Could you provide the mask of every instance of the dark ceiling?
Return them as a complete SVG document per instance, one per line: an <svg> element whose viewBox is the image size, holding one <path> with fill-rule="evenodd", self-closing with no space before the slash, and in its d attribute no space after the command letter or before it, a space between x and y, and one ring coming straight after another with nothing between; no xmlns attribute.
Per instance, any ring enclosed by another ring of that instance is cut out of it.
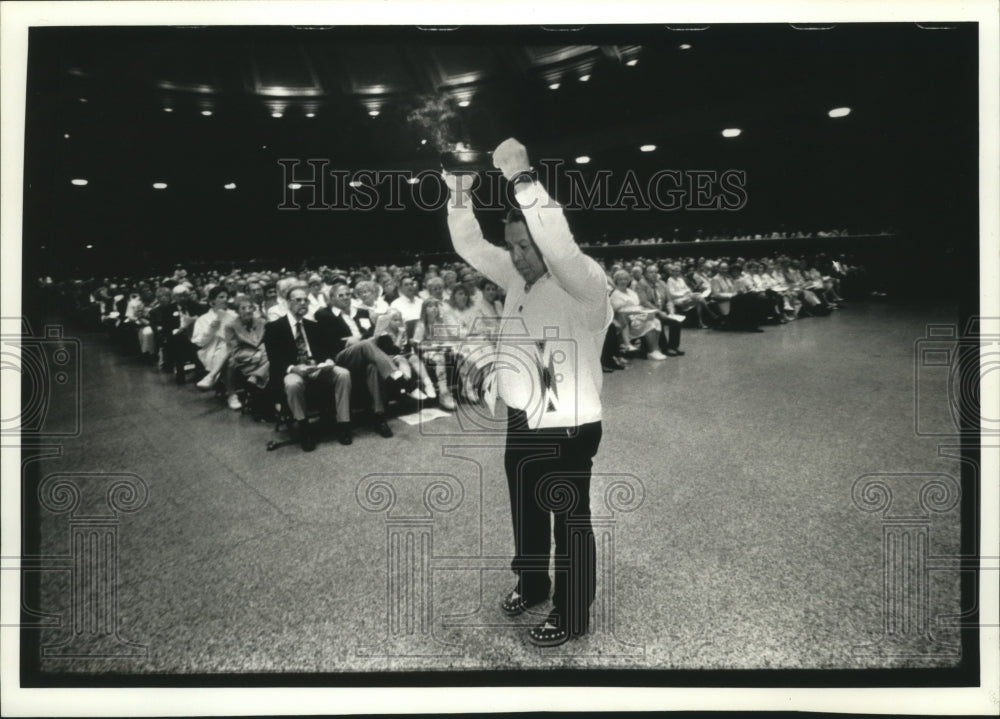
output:
<svg viewBox="0 0 1000 719"><path fill-rule="evenodd" d="M402 211L279 211L287 183L279 159L324 159L337 169L389 168L416 171L439 166L430 132L407 120L407 114L428 95L469 101L459 112L461 131L475 144L489 149L511 134L525 142L535 159L591 157L581 171L650 174L658 169L741 169L747 173L748 204L737 213L574 211L574 229L584 240L654 234L834 227L936 231L960 225L974 232L977 147L977 55L975 25L930 30L908 23L797 29L787 25L718 25L699 30L644 26L566 28L35 28L30 33L26 140L25 249L43 265L176 259L313 256L448 247L442 211L427 212L406 203ZM826 112L837 105L853 108L848 118L830 119ZM738 139L720 136L727 126L743 129ZM655 153L638 152L644 142L658 145ZM72 187L72 178L87 178L87 187ZM168 190L152 190L154 181L168 182Z"/></svg>

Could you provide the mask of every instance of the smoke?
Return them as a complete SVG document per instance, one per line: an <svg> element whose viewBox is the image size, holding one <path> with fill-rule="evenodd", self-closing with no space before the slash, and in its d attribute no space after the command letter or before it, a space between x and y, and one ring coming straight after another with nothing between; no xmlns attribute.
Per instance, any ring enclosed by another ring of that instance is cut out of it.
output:
<svg viewBox="0 0 1000 719"><path fill-rule="evenodd" d="M456 99L450 95L439 94L437 95L423 95L418 98L419 105L407 114L407 122L417 126L439 153L450 152L468 144L468 131L460 115Z"/></svg>

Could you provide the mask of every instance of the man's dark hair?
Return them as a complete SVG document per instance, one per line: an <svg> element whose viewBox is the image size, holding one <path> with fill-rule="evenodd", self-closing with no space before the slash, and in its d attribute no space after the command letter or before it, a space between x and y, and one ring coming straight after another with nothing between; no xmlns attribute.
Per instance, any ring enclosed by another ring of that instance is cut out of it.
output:
<svg viewBox="0 0 1000 719"><path fill-rule="evenodd" d="M211 302L215 301L220 293L226 292L228 295L228 291L226 287L222 285L216 285L209 290L208 295L208 300Z"/></svg>

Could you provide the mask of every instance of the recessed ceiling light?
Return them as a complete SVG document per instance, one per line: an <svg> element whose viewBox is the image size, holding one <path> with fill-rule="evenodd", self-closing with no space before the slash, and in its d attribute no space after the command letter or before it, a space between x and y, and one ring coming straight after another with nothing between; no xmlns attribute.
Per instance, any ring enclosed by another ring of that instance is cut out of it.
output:
<svg viewBox="0 0 1000 719"><path fill-rule="evenodd" d="M231 182L224 185L224 189L229 190L233 190L237 188L236 183L232 182Z"/></svg>
<svg viewBox="0 0 1000 719"><path fill-rule="evenodd" d="M173 112L173 108L169 107L165 107L164 109L163 107L163 111L169 113Z"/></svg>
<svg viewBox="0 0 1000 719"><path fill-rule="evenodd" d="M167 187L167 183L161 182L156 182L152 185L154 189L159 189L157 190L166 189Z"/></svg>
<svg viewBox="0 0 1000 719"><path fill-rule="evenodd" d="M548 85L549 89L554 90L560 89L559 88L561 83L557 82L553 82Z"/></svg>
<svg viewBox="0 0 1000 719"><path fill-rule="evenodd" d="M460 107L467 107L471 104L470 100L465 99L467 100L462 100L457 103Z"/></svg>
<svg viewBox="0 0 1000 719"><path fill-rule="evenodd" d="M294 190L300 189L303 186L299 183L294 182L288 184L288 188Z"/></svg>
<svg viewBox="0 0 1000 719"><path fill-rule="evenodd" d="M77 179L72 179L70 183L76 186L85 186L88 184L88 180L79 178Z"/></svg>
<svg viewBox="0 0 1000 719"><path fill-rule="evenodd" d="M425 145L427 144L427 140L426 139L422 139L420 143L421 145Z"/></svg>
<svg viewBox="0 0 1000 719"><path fill-rule="evenodd" d="M92 249L94 245L90 244L85 245L86 249Z"/></svg>
<svg viewBox="0 0 1000 719"><path fill-rule="evenodd" d="M656 150L656 145L652 144L645 144L639 147L640 151L645 152L651 152Z"/></svg>
<svg viewBox="0 0 1000 719"><path fill-rule="evenodd" d="M741 129L737 128L727 128L722 131L723 137L730 138L738 137L742 133Z"/></svg>
<svg viewBox="0 0 1000 719"><path fill-rule="evenodd" d="M210 110L202 110L200 115L207 116L212 116L213 114L214 113Z"/></svg>
<svg viewBox="0 0 1000 719"><path fill-rule="evenodd" d="M638 62L638 58L634 58L629 60L624 63L628 66L635 66Z"/></svg>
<svg viewBox="0 0 1000 719"><path fill-rule="evenodd" d="M64 135L64 139L70 139L70 135L69 133L65 133Z"/></svg>
<svg viewBox="0 0 1000 719"><path fill-rule="evenodd" d="M583 75L582 75L578 78L580 82L587 82L591 78L591 74L585 74Z"/></svg>
<svg viewBox="0 0 1000 719"><path fill-rule="evenodd" d="M575 158L575 162L578 164L585 164L589 163L591 158L589 156L583 155Z"/></svg>
<svg viewBox="0 0 1000 719"><path fill-rule="evenodd" d="M377 117L380 113L381 112L377 109L373 109L368 111L368 114L372 117Z"/></svg>
<svg viewBox="0 0 1000 719"><path fill-rule="evenodd" d="M679 49L684 50L686 50L691 49L692 45L685 43L679 46Z"/></svg>
<svg viewBox="0 0 1000 719"><path fill-rule="evenodd" d="M828 112L829 117L834 118L844 117L850 114L852 108L846 107L840 107L832 109Z"/></svg>
<svg viewBox="0 0 1000 719"><path fill-rule="evenodd" d="M315 117L315 113L313 112L309 112L304 115L308 118L313 118Z"/></svg>
<svg viewBox="0 0 1000 719"><path fill-rule="evenodd" d="M80 99L79 97L79 102L84 103L88 102L88 99L83 97L81 97Z"/></svg>
<svg viewBox="0 0 1000 719"><path fill-rule="evenodd" d="M274 118L281 118L283 117L283 113L279 111L275 111L270 114Z"/></svg>

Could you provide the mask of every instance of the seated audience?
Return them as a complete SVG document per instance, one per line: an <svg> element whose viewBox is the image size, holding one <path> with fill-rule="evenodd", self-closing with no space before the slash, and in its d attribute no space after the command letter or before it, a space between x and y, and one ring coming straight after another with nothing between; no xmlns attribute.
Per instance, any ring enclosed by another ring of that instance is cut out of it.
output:
<svg viewBox="0 0 1000 719"><path fill-rule="evenodd" d="M364 310L367 314L369 321L374 323L379 315L383 314L388 311L389 307L387 303L379 296L379 287L375 282L368 280L360 280L354 287L354 293L355 297L352 300L352 307L356 310Z"/></svg>
<svg viewBox="0 0 1000 719"><path fill-rule="evenodd" d="M237 319L225 325L226 342L229 350L229 366L231 374L238 374L246 379L250 408L255 417L265 417L269 414L265 393L269 380L269 367L264 340L264 330L266 323L256 312L257 308L253 299L244 295L237 300ZM236 410L241 409L241 403L235 392L230 392L228 403L231 409ZM235 383L231 379L226 384L232 389Z"/></svg>
<svg viewBox="0 0 1000 719"><path fill-rule="evenodd" d="M746 296L739 293L730 272L728 263L724 262L719 264L717 271L712 280L712 296L724 318L722 324L724 328L754 332L759 332L763 331L753 323L753 309L747 305Z"/></svg>
<svg viewBox="0 0 1000 719"><path fill-rule="evenodd" d="M208 290L209 309L195 321L192 333L192 343L198 347L197 355L207 373L196 385L199 389L206 390L212 389L219 380L228 358L228 346L226 342L225 325L236 319L236 314L228 308L228 293L223 285L217 285Z"/></svg>
<svg viewBox="0 0 1000 719"><path fill-rule="evenodd" d="M387 402L397 399L408 391L402 373L376 344L369 333L362 333L358 323L351 314L351 295L346 283L336 282L328 295L329 307L317 312L317 321L329 344L332 357L337 365L350 370L356 390L367 389L365 404L369 406L373 416L373 424L376 431L384 437L391 437L393 433L386 421L385 411ZM292 294L302 291L296 288Z"/></svg>
<svg viewBox="0 0 1000 719"><path fill-rule="evenodd" d="M391 360L401 373L409 396L413 399L420 401L435 397L436 393L424 367L414 350L412 341L407 337L406 328L399 310L392 309L378 318L374 332L375 343Z"/></svg>
<svg viewBox="0 0 1000 719"><path fill-rule="evenodd" d="M704 320L706 315L712 319L716 318L714 313L708 307L705 299L701 293L693 291L687 284L681 272L681 266L672 263L669 267L669 276L666 282L667 293L677 312L683 314L694 312L697 319L696 327L703 329L707 327Z"/></svg>
<svg viewBox="0 0 1000 719"><path fill-rule="evenodd" d="M653 310L656 318L660 320L662 331L659 340L660 349L668 356L679 356L685 354L680 348L680 344L682 321L678 319L676 311L665 284L659 277L659 272L656 265L651 263L644 269L644 277L639 283L635 290L641 306Z"/></svg>
<svg viewBox="0 0 1000 719"><path fill-rule="evenodd" d="M186 365L193 362L200 367L200 361L197 356L197 348L191 340L194 325L196 321L204 312L205 308L191 298L189 287L185 284L177 284L172 291L172 303L163 307L152 319L156 324L153 330L164 338L163 346L168 367L172 368L175 374L177 384L184 384L186 380Z"/></svg>
<svg viewBox="0 0 1000 719"><path fill-rule="evenodd" d="M295 287L286 298L291 309L284 317L268 322L264 331L264 342L268 360L271 391L284 395L295 423L303 451L312 451L316 446L307 417L306 395L308 390L317 395L326 419L335 412L339 441L344 445L352 442L350 405L351 389L351 375L348 369L336 365L330 339L317 322L304 318L308 311L308 294L305 288Z"/></svg>
<svg viewBox="0 0 1000 719"><path fill-rule="evenodd" d="M442 302L432 297L424 300L421 310L421 317L415 328L413 340L425 372L436 382L439 404L442 409L452 411L457 408L450 387L452 380L454 362L451 351L451 334L445 326L442 314Z"/></svg>
<svg viewBox="0 0 1000 719"><path fill-rule="evenodd" d="M422 300L417 296L418 288L416 279L408 274L400 278L399 287L400 296L390 303L390 308L398 310L402 316L407 328L408 335L412 336L413 329L419 319Z"/></svg>
<svg viewBox="0 0 1000 719"><path fill-rule="evenodd" d="M461 396L469 402L478 403L482 374L486 367L484 363L486 355L483 349L485 329L480 320L481 316L475 307L471 306L468 292L463 284L456 284L452 289L450 299L443 304L443 321L452 335L453 343L452 349L455 359L458 384Z"/></svg>
<svg viewBox="0 0 1000 719"><path fill-rule="evenodd" d="M634 277L624 270L619 270L613 275L614 289L609 296L614 315L613 323L620 329L624 354L633 351L633 342L640 342L645 346L647 359L663 360L667 357L658 350L662 326L654 311L644 307L640 303L637 293L628 286Z"/></svg>

